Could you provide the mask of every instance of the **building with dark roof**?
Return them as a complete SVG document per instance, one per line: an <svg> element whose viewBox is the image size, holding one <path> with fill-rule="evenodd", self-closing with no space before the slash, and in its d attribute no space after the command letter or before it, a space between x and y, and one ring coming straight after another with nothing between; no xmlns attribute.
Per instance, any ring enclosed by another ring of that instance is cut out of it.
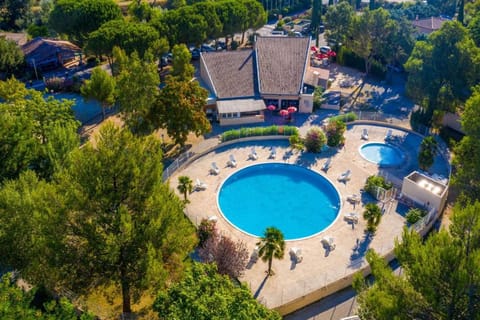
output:
<svg viewBox="0 0 480 320"><path fill-rule="evenodd" d="M264 122L263 113L267 105L272 105L279 109L294 106L300 111L310 112L313 105L311 97L303 97L304 79L307 66L310 38L276 37L258 37L255 42L254 49L235 51L202 53L200 61L200 74L203 81L215 97L215 105L218 119L222 125Z"/></svg>
<svg viewBox="0 0 480 320"><path fill-rule="evenodd" d="M42 70L53 69L63 65L67 62L72 61L75 57L81 53L81 49L77 46L67 41L46 39L38 37L23 45L21 48L25 56L26 61L29 66Z"/></svg>
<svg viewBox="0 0 480 320"><path fill-rule="evenodd" d="M418 33L424 35L428 35L433 32L440 29L445 22L449 21L450 20L440 17L429 17L431 18L421 19L417 19L413 21L412 20L412 25L415 27Z"/></svg>

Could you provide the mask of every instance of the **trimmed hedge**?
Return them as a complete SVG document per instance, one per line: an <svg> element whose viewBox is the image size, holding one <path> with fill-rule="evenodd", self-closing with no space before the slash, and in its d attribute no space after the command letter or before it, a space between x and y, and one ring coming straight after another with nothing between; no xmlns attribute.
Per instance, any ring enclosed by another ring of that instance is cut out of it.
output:
<svg viewBox="0 0 480 320"><path fill-rule="evenodd" d="M227 131L222 134L220 138L221 142L225 142L246 137L261 136L282 135L284 136L299 135L298 128L294 126L277 126L273 125L268 127L257 127L236 129Z"/></svg>
<svg viewBox="0 0 480 320"><path fill-rule="evenodd" d="M347 122L351 122L357 120L357 117L355 113L351 112L348 113L344 114L342 114L337 116L331 117L329 121L333 122L334 121L340 121L345 123Z"/></svg>

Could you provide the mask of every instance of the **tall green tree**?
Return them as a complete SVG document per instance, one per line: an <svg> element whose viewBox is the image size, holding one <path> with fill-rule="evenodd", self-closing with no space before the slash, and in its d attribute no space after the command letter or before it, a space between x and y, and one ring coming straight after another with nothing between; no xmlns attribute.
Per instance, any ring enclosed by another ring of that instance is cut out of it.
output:
<svg viewBox="0 0 480 320"><path fill-rule="evenodd" d="M189 81L193 78L195 70L193 66L190 61L191 61L191 54L188 49L184 44L183 44L173 46L172 53L173 57L171 75L177 79L181 81Z"/></svg>
<svg viewBox="0 0 480 320"><path fill-rule="evenodd" d="M337 43L345 44L350 35L353 21L355 14L353 9L351 5L347 2L343 1L336 5L332 6L328 6L327 11L325 15L326 30L325 34L328 40L333 40Z"/></svg>
<svg viewBox="0 0 480 320"><path fill-rule="evenodd" d="M352 27L351 38L348 42L348 45L352 50L355 53L364 60L364 66L367 76L374 60L385 56L385 53L391 45L390 38L395 30L395 22L390 18L390 14L385 10L381 8L372 11L368 10L362 14L354 17Z"/></svg>
<svg viewBox="0 0 480 320"><path fill-rule="evenodd" d="M64 161L68 153L79 145L79 139L77 132L80 123L76 120L72 109L73 101L63 100L57 100L52 97L45 98L41 92L32 89L27 90L22 83L12 78L6 81L0 81L0 97L4 100L0 104L0 160L2 164L0 168L0 181L17 178L20 173L28 169L34 170L37 174L46 179L50 179L53 173Z"/></svg>
<svg viewBox="0 0 480 320"><path fill-rule="evenodd" d="M70 39L82 45L87 38L88 34L96 30L102 25L110 20L121 19L122 15L119 7L114 0L58 0L50 14L49 21L50 27L59 33L68 35Z"/></svg>
<svg viewBox="0 0 480 320"><path fill-rule="evenodd" d="M263 236L257 244L259 248L258 255L264 262L268 262L268 266L267 273L270 277L274 274L272 270L272 264L273 258L279 259L283 259L285 251L285 243L283 233L278 229L274 227L268 227L265 231Z"/></svg>
<svg viewBox="0 0 480 320"><path fill-rule="evenodd" d="M161 292L158 296L154 304L154 308L158 313L160 319L228 319L249 320L253 319L272 320L281 320L280 315L274 311L269 310L257 301L253 297L249 289L243 284L239 285L234 283L226 276L218 275L215 265L209 264L193 263L185 278L180 282L173 285L165 292Z"/></svg>
<svg viewBox="0 0 480 320"><path fill-rule="evenodd" d="M234 33L241 32L244 21L248 20L248 15L246 7L239 1L233 0L223 0L225 1L216 2L216 10L221 22L223 27L222 34L226 39L226 43L228 43L229 38L233 37Z"/></svg>
<svg viewBox="0 0 480 320"><path fill-rule="evenodd" d="M0 79L4 77L6 78L9 77L17 71L18 71L20 67L24 64L24 57L23 53L18 46L14 41L8 40L0 36Z"/></svg>
<svg viewBox="0 0 480 320"><path fill-rule="evenodd" d="M217 39L221 34L223 26L218 15L216 11L216 4L213 2L207 1L209 2L198 2L193 5L195 12L202 16L208 23L208 28L206 34L208 39ZM258 17L259 19L262 17Z"/></svg>
<svg viewBox="0 0 480 320"><path fill-rule="evenodd" d="M241 42L244 43L245 37L245 33L248 29L252 29L256 30L263 26L267 21L267 16L265 11L262 5L256 0L242 0L241 2L244 6L246 10L247 14L242 27L242 38Z"/></svg>
<svg viewBox="0 0 480 320"><path fill-rule="evenodd" d="M480 262L479 258L480 242L480 219L478 213L480 209L480 203L476 202L465 206L456 205L453 214L453 221L449 232L445 230L432 234L425 240L414 231L404 230L401 242L395 242L395 254L403 270L403 277L393 276L384 263L376 254L371 253L367 254L367 259L370 263L375 281L370 287L360 279L355 280L355 286L359 293L359 314L361 318L372 319L480 319L480 291Z"/></svg>
<svg viewBox="0 0 480 320"><path fill-rule="evenodd" d="M180 176L178 179L178 184L177 188L179 192L183 194L184 198L184 202L186 202L188 201L187 197L188 193L191 193L193 189L193 181L187 176Z"/></svg>
<svg viewBox="0 0 480 320"><path fill-rule="evenodd" d="M110 107L114 104L115 100L115 79L104 70L100 67L96 67L92 72L90 79L85 81L81 88L82 96L86 99L94 99L100 102L102 109L102 119L105 120L106 116L106 108Z"/></svg>
<svg viewBox="0 0 480 320"><path fill-rule="evenodd" d="M146 55L146 59L141 60L137 54L133 53L132 55L122 62L121 71L116 80L116 89L117 103L121 112L121 115L127 126L134 134L150 134L155 128L150 120L150 114L155 101L157 98L159 91L158 87L160 83L160 79L157 70L157 66L151 55ZM118 54L114 55L118 64L120 59Z"/></svg>
<svg viewBox="0 0 480 320"><path fill-rule="evenodd" d="M0 30L18 30L26 26L28 22L28 16L30 12L32 4L32 0L5 0L0 2Z"/></svg>
<svg viewBox="0 0 480 320"><path fill-rule="evenodd" d="M62 285L81 292L101 284L113 284L121 288L123 313L128 315L131 311L131 300L136 298L146 289L161 288L167 279L175 278L182 269L184 259L193 248L196 240L194 229L183 213L183 204L162 181L162 157L159 142L154 137L136 138L127 130L116 127L108 122L100 131L94 147L91 143L73 152L67 166L58 176L58 189L66 196L64 213L68 222L62 244L60 266L59 270L63 277Z"/></svg>
<svg viewBox="0 0 480 320"><path fill-rule="evenodd" d="M453 164L455 168L452 178L452 183L463 193L470 199L480 199L480 87L476 86L473 90L472 96L466 102L465 107L461 119L462 127L466 134L459 143L455 146L454 153Z"/></svg>
<svg viewBox="0 0 480 320"><path fill-rule="evenodd" d="M176 143L183 147L187 139L188 134L192 132L198 136L206 133L211 130L211 126L207 118L204 110L205 102L207 98L207 91L201 87L197 81L181 81L169 76L166 81L166 85L161 90L153 108L152 116L152 120L156 127L166 128L168 134Z"/></svg>
<svg viewBox="0 0 480 320"><path fill-rule="evenodd" d="M450 21L443 24L441 29L433 33L424 41L417 42L408 60L405 64L405 68L409 75L406 86L407 93L417 101L431 119L435 111L455 111L468 96L468 88L479 82L479 69L480 65L476 62L480 56L480 49L476 47L466 30L461 24L455 21Z"/></svg>
<svg viewBox="0 0 480 320"><path fill-rule="evenodd" d="M97 55L106 55L111 66L113 63L113 47L119 47L124 50L129 55L136 51L142 59L145 54L159 39L159 35L156 29L144 23L129 22L124 20L114 20L105 23L98 29L89 34L86 47L87 51L91 52Z"/></svg>
<svg viewBox="0 0 480 320"><path fill-rule="evenodd" d="M421 143L420 148L418 155L418 159L419 167L423 170L427 170L433 165L435 157L437 153L437 147L438 143L437 142L433 136L428 136L423 139Z"/></svg>

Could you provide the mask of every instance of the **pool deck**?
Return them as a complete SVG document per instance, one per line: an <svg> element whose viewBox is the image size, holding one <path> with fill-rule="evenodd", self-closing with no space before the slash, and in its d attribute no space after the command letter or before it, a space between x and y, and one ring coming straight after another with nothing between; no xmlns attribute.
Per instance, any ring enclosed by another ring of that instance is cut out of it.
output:
<svg viewBox="0 0 480 320"><path fill-rule="evenodd" d="M422 138L410 132L393 129L393 143L406 154L405 161L398 167L382 168L364 159L358 152L359 147L367 142L383 142L388 128L381 126L364 124L347 126L346 143L343 149L333 149L317 154L292 152L287 141L270 140L239 143L210 152L172 175L169 182L176 191L178 177L184 175L189 176L194 182L197 178L208 185L207 190L194 192L188 196L190 201L185 212L197 226L202 219L214 216L218 218L217 227L220 232L235 240L243 241L251 253L259 239L248 235L240 231L223 218L217 206L217 194L220 186L225 179L234 172L246 166L262 162L278 162L295 164L307 167L327 177L338 188L342 205L338 219L326 230L312 237L301 240L287 241L284 260L273 259L274 276L266 277L267 264L260 259L255 263L250 262L241 280L249 285L255 297L269 308L277 308L327 286L352 274L366 266L365 254L368 249L373 249L381 254L388 254L393 248L395 239L399 237L405 224L405 220L396 200L390 200L385 203L378 203L384 210L382 220L374 237L366 237L365 232L366 223L362 216L364 205L375 201L372 197L362 191L366 178L371 175L381 173L397 184L409 173L418 168L416 154ZM431 171L448 176L448 164L438 155ZM303 260L300 264L290 260L289 249L296 246L302 250ZM335 240L336 248L332 251L325 250L320 240L325 236L332 236ZM352 224L343 219L345 214L356 212L360 218L358 224ZM338 176L349 168L352 172L351 179L345 183L337 181ZM346 200L347 196L352 194L361 195L361 202L355 206ZM332 165L326 174L320 169L328 157L332 157ZM227 167L230 153L236 157L237 168ZM253 145L258 155L258 160L248 160L248 155ZM218 175L209 174L212 162L216 162L220 170ZM277 146L277 159L269 159L271 146ZM361 140L361 133L364 128L368 129L369 141ZM239 199L239 201L254 201L263 195L252 194L248 199ZM322 212L320 203L318 211Z"/></svg>

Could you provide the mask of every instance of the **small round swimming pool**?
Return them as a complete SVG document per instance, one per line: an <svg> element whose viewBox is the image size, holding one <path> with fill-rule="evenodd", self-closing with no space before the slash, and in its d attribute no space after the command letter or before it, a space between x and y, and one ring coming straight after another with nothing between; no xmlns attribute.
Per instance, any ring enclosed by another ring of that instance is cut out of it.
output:
<svg viewBox="0 0 480 320"><path fill-rule="evenodd" d="M358 149L363 158L369 161L377 164L382 167L396 166L401 164L404 159L404 155L402 151L395 147L391 145L383 143L373 142L375 143L367 143L363 145Z"/></svg>
<svg viewBox="0 0 480 320"><path fill-rule="evenodd" d="M236 228L251 235L261 237L267 227L274 226L282 231L286 240L300 239L314 235L329 227L335 220L340 209L340 197L332 183L321 175L310 170L299 166L280 163L264 163L247 167L233 174L225 180L220 189L217 200L218 206L224 217Z"/></svg>

